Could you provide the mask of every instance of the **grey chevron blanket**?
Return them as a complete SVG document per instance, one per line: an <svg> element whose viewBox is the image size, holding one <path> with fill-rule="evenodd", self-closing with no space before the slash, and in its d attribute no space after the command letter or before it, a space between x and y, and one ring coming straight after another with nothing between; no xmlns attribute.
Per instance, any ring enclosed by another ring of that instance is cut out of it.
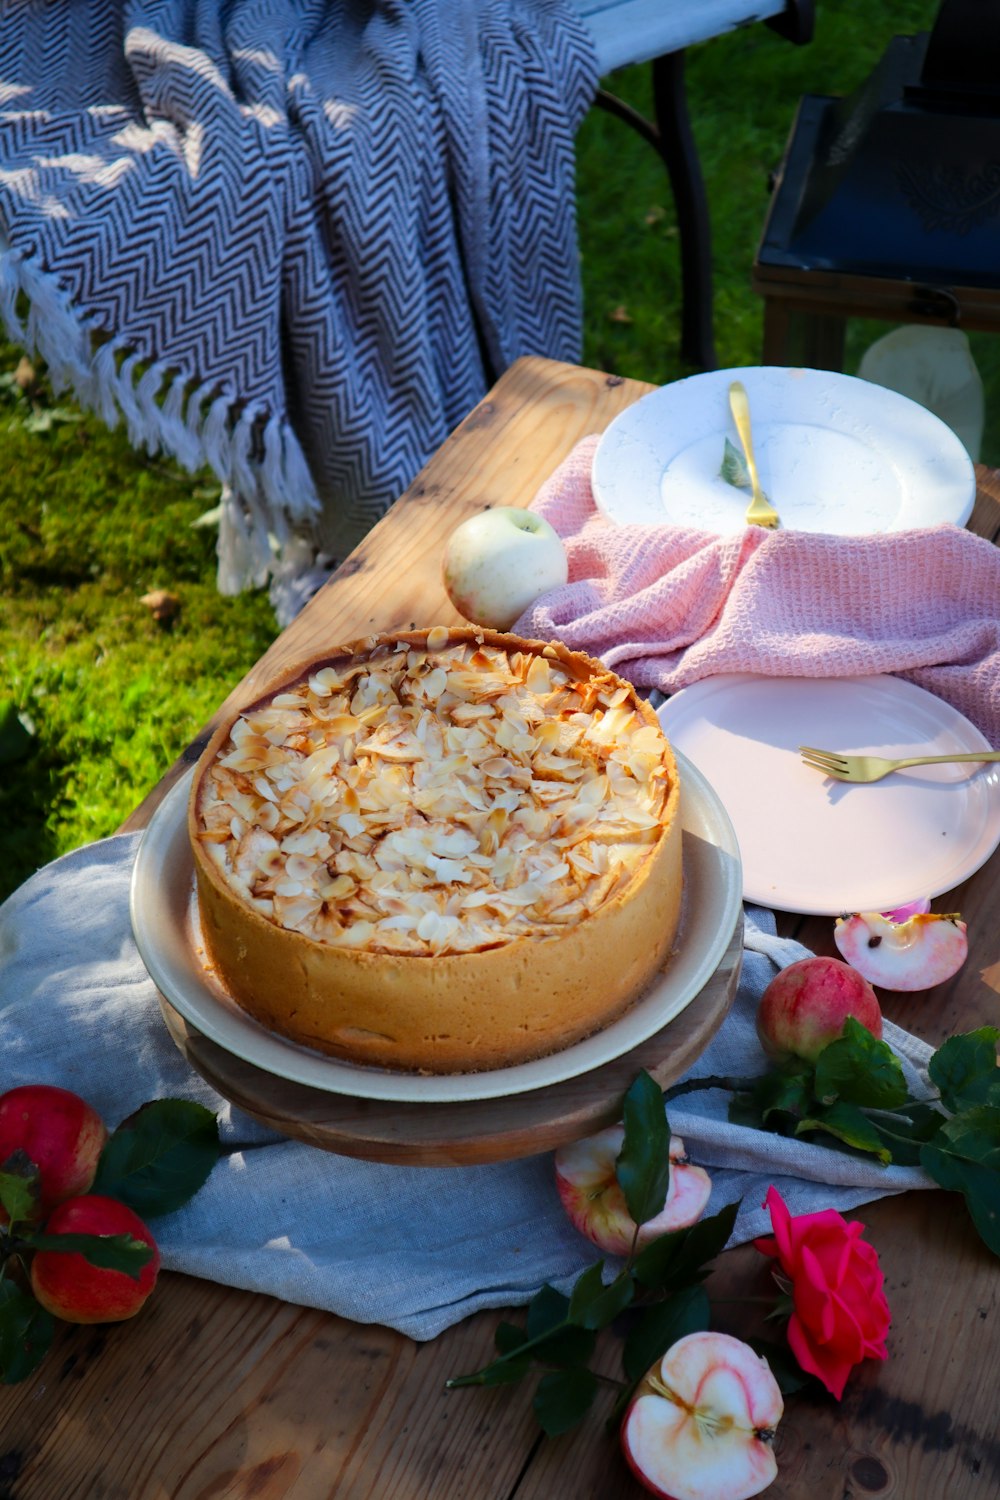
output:
<svg viewBox="0 0 1000 1500"><path fill-rule="evenodd" d="M123 417L133 444L167 451L191 468L208 462L223 483L231 586L266 571L275 545L306 534L327 553L343 557L508 363L523 353L579 358L580 306L574 211L573 137L597 84L591 42L566 0L86 0L0 0L0 314L10 337L44 357L53 380L113 424Z"/></svg>

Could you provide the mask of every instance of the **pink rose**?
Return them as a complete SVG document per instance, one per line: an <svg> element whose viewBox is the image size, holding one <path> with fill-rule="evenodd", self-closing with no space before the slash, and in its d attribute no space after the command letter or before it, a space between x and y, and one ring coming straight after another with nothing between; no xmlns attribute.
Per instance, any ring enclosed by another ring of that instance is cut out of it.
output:
<svg viewBox="0 0 1000 1500"><path fill-rule="evenodd" d="M887 1358L885 1339L891 1317L883 1289L884 1278L875 1248L861 1238L865 1226L857 1221L848 1222L834 1210L792 1217L777 1190L771 1186L764 1204L770 1211L774 1236L754 1242L761 1252L775 1258L790 1282L794 1309L788 1327L788 1342L801 1368L817 1376L836 1398L840 1398L850 1371L865 1358Z"/></svg>

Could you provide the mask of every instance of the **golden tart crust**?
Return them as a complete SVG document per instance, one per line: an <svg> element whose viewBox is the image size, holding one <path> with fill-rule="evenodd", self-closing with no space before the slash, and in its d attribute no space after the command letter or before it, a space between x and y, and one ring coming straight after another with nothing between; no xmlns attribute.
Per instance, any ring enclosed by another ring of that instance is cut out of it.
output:
<svg viewBox="0 0 1000 1500"><path fill-rule="evenodd" d="M338 648L283 675L262 697L220 726L198 762L187 813L207 958L236 1002L261 1023L301 1044L356 1063L438 1073L504 1068L560 1049L609 1024L638 997L671 953L679 919L682 885L678 774L674 757L653 713L629 685L594 659L561 646L475 628L438 627L378 636Z"/></svg>

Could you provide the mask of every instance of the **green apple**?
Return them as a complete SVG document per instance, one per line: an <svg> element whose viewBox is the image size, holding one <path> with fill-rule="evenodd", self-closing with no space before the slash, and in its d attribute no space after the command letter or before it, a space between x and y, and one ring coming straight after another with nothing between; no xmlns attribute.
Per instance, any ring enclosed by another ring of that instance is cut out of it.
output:
<svg viewBox="0 0 1000 1500"><path fill-rule="evenodd" d="M546 520L530 511L514 507L497 506L486 509L466 520L449 536L442 567L444 587L455 608L471 623L506 632L537 597L568 582L568 564L560 536Z"/></svg>

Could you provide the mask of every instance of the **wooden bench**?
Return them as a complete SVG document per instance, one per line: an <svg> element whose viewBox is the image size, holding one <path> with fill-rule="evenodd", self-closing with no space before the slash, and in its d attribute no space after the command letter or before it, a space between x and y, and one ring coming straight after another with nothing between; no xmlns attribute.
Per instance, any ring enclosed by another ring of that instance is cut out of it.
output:
<svg viewBox="0 0 1000 1500"><path fill-rule="evenodd" d="M685 49L745 25L762 22L796 45L810 41L814 25L814 0L570 0L593 37L602 76L628 65L651 63L653 92L653 119L648 119L604 87L599 91L595 103L624 121L656 150L666 167L677 212L681 263L682 301L681 352L684 360L704 370L716 367L712 318L712 276L710 220L706 194L688 114L684 77Z"/></svg>

